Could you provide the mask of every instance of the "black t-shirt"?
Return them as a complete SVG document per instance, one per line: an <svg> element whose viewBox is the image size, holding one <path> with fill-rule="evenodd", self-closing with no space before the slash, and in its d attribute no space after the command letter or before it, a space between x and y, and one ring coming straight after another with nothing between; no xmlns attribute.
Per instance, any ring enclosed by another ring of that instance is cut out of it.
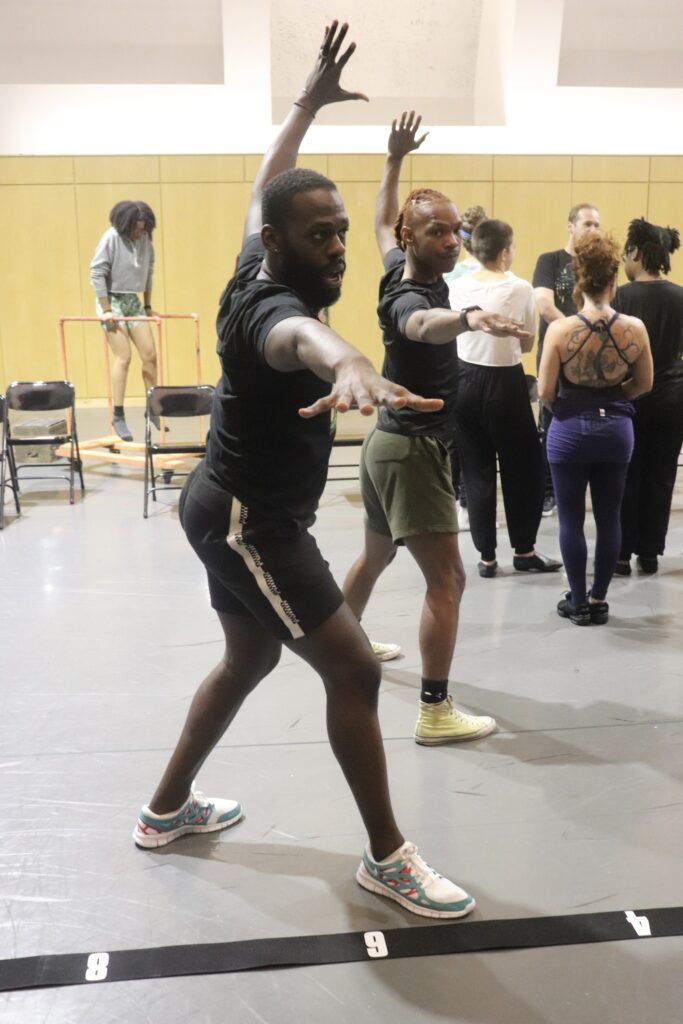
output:
<svg viewBox="0 0 683 1024"><path fill-rule="evenodd" d="M388 252L384 259L385 273L380 282L378 314L385 350L385 355L382 373L388 379L424 397L444 399L444 409L433 413L420 413L407 408L394 410L383 407L379 411L378 428L388 432L407 435L436 436L445 440L450 438L454 402L457 385L457 344L455 339L447 344L437 345L409 340L404 333L407 320L415 311L436 308L450 308L448 286L441 276L434 283L422 284L403 277L405 266L405 254L397 247Z"/></svg>
<svg viewBox="0 0 683 1024"><path fill-rule="evenodd" d="M632 282L618 288L613 305L616 310L641 319L644 323L649 336L654 366L654 382L651 394L659 392L670 384L683 381L683 288L667 280L662 279L649 282Z"/></svg>
<svg viewBox="0 0 683 1024"><path fill-rule="evenodd" d="M541 287L547 288L553 291L555 304L565 317L573 315L578 311L571 295L575 285L572 261L572 256L564 249L542 254L538 257L533 276L532 284L534 288ZM547 330L548 324L543 317L539 317L539 328L538 343L540 351Z"/></svg>
<svg viewBox="0 0 683 1024"><path fill-rule="evenodd" d="M332 438L329 413L303 420L297 412L329 392L330 385L308 370L285 373L273 369L265 362L264 347L269 332L278 322L291 317L318 317L291 288L269 279L257 279L265 252L259 234L246 239L235 273L221 296L217 321L218 342L217 349L223 371L214 400L206 460L208 475L245 504L271 519L311 523L325 483Z"/></svg>

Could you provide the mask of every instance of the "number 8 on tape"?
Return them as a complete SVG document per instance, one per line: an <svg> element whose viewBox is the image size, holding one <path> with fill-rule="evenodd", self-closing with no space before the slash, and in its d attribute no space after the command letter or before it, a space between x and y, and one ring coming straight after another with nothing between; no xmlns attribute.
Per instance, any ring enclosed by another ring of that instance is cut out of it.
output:
<svg viewBox="0 0 683 1024"><path fill-rule="evenodd" d="M86 973L85 974L85 980L91 982L102 981L106 979L108 971L109 959L109 953L104 952L102 953L93 953L88 956Z"/></svg>
<svg viewBox="0 0 683 1024"><path fill-rule="evenodd" d="M364 933L364 937L367 953L370 958L381 958L389 956L385 938L382 931L371 931Z"/></svg>

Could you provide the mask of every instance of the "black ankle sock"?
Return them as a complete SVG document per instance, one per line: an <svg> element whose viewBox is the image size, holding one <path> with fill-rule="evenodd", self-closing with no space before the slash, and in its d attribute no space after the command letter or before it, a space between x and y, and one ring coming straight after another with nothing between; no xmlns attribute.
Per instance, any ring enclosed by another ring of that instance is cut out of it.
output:
<svg viewBox="0 0 683 1024"><path fill-rule="evenodd" d="M435 680L427 679L423 677L421 681L421 702L432 704L443 702L448 697L448 680Z"/></svg>
<svg viewBox="0 0 683 1024"><path fill-rule="evenodd" d="M113 417L119 419L125 419L124 412L124 406L113 406Z"/></svg>

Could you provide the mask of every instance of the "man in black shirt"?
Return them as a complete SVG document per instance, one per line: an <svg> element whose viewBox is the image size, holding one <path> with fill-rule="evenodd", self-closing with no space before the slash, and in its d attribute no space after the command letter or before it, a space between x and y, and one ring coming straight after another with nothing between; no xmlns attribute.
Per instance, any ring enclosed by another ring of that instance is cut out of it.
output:
<svg viewBox="0 0 683 1024"><path fill-rule="evenodd" d="M620 575L631 575L631 555L637 552L640 571L649 574L658 571L658 556L664 554L673 492L683 437L683 288L665 279L671 268L670 255L680 247L679 232L675 229L660 227L639 218L630 223L625 247L624 266L630 283L618 288L613 305L615 310L642 319L649 335L654 365L654 382L651 392L635 401L633 454L629 467L621 510L622 544L615 572Z"/></svg>
<svg viewBox="0 0 683 1024"><path fill-rule="evenodd" d="M326 32L316 65L257 173L245 227L245 239L236 270L221 299L217 324L222 375L215 400L206 461L190 477L181 497L180 518L189 539L207 568L211 598L226 636L225 656L195 694L181 737L150 804L142 809L134 834L136 844L149 848L162 846L184 834L220 830L241 820L239 802L205 797L192 789L193 779L252 689L278 664L283 643L318 671L326 688L328 735L367 828L369 843L355 877L364 888L395 900L415 913L433 917L460 917L475 907L473 898L429 867L397 828L390 801L385 758L377 715L380 668L366 637L344 600L308 529L314 520L331 445L330 410L345 411L354 406L367 416L378 406L435 412L442 401L422 398L378 376L370 362L318 319L319 311L339 297L345 266L346 212L333 183L315 172L294 170L299 146L318 109L329 103L366 97L342 90L338 79L355 46L338 55L347 28L334 22Z"/></svg>
<svg viewBox="0 0 683 1024"><path fill-rule="evenodd" d="M343 583L346 601L360 619L377 579L396 554L396 544L405 544L427 581L420 628L422 667L421 701L414 737L419 744L434 745L484 737L495 728L494 718L467 714L454 707L448 692L448 680L455 644L465 574L458 547L456 506L447 447L453 430L453 408L457 384L457 334L478 329L502 336L530 337L519 323L475 308L451 312L444 273L452 270L459 254L461 218L455 205L443 195L428 188L411 192L399 216L398 188L403 157L420 146L425 136L417 140L420 118L404 113L399 124L393 121L386 166L376 203L375 234L384 264L378 311L385 349L384 376L396 382L443 398L443 408L421 417L409 409L380 409L377 428L366 440L361 459L361 486L366 514L365 546Z"/></svg>
<svg viewBox="0 0 683 1024"><path fill-rule="evenodd" d="M566 246L562 249L541 254L538 258L533 276L532 284L534 288L539 316L537 367L540 363L545 335L549 324L556 319L573 315L578 311L573 299L574 277L572 264L576 241L585 234L599 229L600 222L598 210L590 203L581 203L572 207L568 215L568 238ZM555 501L549 467L545 455L545 439L553 415L547 407L541 405L539 415L539 427L542 436L546 473L546 491L543 508L543 515L551 515L555 506Z"/></svg>

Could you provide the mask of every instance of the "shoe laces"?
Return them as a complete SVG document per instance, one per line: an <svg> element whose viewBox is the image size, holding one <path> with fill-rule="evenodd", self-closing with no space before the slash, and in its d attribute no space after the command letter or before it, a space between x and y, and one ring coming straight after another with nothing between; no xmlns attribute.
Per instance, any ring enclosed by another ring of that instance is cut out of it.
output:
<svg viewBox="0 0 683 1024"><path fill-rule="evenodd" d="M427 864L419 854L416 844L409 843L404 850L402 856L403 863L410 867L410 872L413 879L424 888L424 883L430 881L443 877Z"/></svg>

